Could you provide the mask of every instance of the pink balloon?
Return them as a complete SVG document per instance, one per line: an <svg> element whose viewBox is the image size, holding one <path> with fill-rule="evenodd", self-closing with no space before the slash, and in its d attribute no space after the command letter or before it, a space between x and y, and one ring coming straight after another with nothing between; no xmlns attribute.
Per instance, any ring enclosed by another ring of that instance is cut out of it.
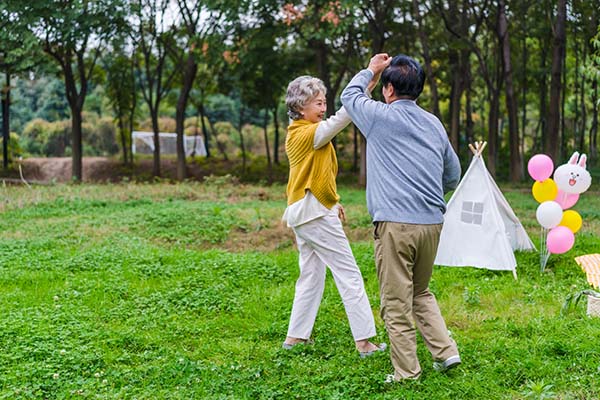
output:
<svg viewBox="0 0 600 400"><path fill-rule="evenodd" d="M554 167L552 159L548 156L544 154L537 154L532 157L529 161L527 166L529 174L534 180L539 181L543 181L549 178L552 174Z"/></svg>
<svg viewBox="0 0 600 400"><path fill-rule="evenodd" d="M572 248L574 244L575 238L573 232L568 228L564 226L557 226L549 231L547 237L547 248L550 253L555 254L560 254L564 253Z"/></svg>
<svg viewBox="0 0 600 400"><path fill-rule="evenodd" d="M579 194L577 193L567 193L563 191L560 189L558 189L558 193L554 201L558 203L561 207L564 210L569 208L576 204L579 198Z"/></svg>

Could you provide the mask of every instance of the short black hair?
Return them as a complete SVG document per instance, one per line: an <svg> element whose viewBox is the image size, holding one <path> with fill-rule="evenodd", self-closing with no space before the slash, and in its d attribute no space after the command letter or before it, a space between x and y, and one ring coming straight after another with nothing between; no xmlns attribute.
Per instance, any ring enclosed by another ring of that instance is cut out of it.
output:
<svg viewBox="0 0 600 400"><path fill-rule="evenodd" d="M412 58L403 54L399 54L393 58L389 66L383 71L381 79L384 88L390 82L394 88L394 94L397 96L410 96L413 100L417 99L423 90L425 79L425 74L420 64Z"/></svg>

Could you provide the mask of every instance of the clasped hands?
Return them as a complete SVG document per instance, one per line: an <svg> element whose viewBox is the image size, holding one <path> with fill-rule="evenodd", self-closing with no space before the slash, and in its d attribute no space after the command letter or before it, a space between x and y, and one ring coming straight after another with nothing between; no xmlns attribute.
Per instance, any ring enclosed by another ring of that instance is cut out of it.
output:
<svg viewBox="0 0 600 400"><path fill-rule="evenodd" d="M371 70L374 74L373 78L369 83L367 87L368 91L370 92L374 89L378 82L384 69L388 67L393 59L386 53L379 53L372 57L367 68Z"/></svg>

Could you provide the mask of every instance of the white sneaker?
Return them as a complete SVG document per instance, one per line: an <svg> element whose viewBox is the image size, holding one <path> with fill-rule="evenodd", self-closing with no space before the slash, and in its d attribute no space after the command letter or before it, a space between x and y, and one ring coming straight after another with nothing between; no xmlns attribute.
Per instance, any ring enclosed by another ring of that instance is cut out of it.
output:
<svg viewBox="0 0 600 400"><path fill-rule="evenodd" d="M461 360L459 355L455 355L450 357L444 361L437 361L433 363L433 367L435 371L441 372L445 372L461 364Z"/></svg>

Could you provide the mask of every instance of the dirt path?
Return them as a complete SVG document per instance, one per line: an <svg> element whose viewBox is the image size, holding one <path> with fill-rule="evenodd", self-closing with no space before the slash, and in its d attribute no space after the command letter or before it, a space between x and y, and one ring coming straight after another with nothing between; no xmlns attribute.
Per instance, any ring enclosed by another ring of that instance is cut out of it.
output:
<svg viewBox="0 0 600 400"><path fill-rule="evenodd" d="M134 165L125 166L119 157L84 157L82 161L83 167L83 181L100 183L113 182L120 182L125 179L139 181L152 181L153 159L149 157L141 157L135 160ZM27 181L35 183L68 182L71 180L72 161L70 157L32 157L22 160L23 172L24 177ZM187 161L187 175L188 179L202 180L209 175L221 176L238 172L241 168L241 160L226 160L215 158L208 160L201 158ZM161 158L160 175L163 179L177 180L177 160L172 157ZM285 182L287 178L287 167L282 163L278 168L274 169L272 179L276 182ZM266 178L261 172L249 171L247 176L248 180L257 180ZM16 168L4 177L19 180L19 173Z"/></svg>

